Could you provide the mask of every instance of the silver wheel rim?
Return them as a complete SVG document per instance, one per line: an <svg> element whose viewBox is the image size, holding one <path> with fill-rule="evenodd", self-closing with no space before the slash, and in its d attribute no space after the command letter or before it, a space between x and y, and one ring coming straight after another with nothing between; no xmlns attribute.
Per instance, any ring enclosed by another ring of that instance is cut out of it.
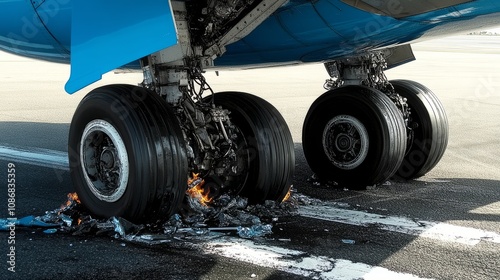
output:
<svg viewBox="0 0 500 280"><path fill-rule="evenodd" d="M92 193L100 200L108 202L115 202L121 198L127 189L129 174L129 164L128 157L125 145L119 133L109 122L100 119L89 122L84 130L80 143L80 156L81 166L87 184Z"/></svg>
<svg viewBox="0 0 500 280"><path fill-rule="evenodd" d="M344 170L351 170L357 167L364 162L368 153L369 143L369 138L368 133L364 125L359 120L352 116L346 115L339 115L330 120L327 124L323 132L322 142L325 154L334 166Z"/></svg>

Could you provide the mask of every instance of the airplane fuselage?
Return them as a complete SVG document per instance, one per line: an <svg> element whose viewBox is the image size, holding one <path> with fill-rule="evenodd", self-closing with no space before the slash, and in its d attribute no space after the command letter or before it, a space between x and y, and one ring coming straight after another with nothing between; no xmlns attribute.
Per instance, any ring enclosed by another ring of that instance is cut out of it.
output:
<svg viewBox="0 0 500 280"><path fill-rule="evenodd" d="M421 14L404 16L405 1L383 1L390 16L363 10L349 5L353 1L330 0L311 1L307 0L291 0L286 3L247 36L236 42L227 46L227 51L215 61L216 66L248 67L260 65L286 64L308 62L322 62L359 54L373 49L409 43L414 41L448 35L498 24L500 13L500 2L492 0L460 1L465 3ZM42 1L10 0L1 2L0 50L24 56L56 62L69 63L71 51L71 29L73 0L52 0ZM400 11L402 18L395 18ZM129 66L138 66L137 62ZM110 8L109 13L115 12Z"/></svg>

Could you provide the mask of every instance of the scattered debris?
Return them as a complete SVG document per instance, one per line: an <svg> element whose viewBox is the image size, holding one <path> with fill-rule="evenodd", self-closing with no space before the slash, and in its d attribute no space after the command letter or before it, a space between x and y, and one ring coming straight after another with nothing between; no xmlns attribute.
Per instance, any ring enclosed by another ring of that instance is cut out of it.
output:
<svg viewBox="0 0 500 280"><path fill-rule="evenodd" d="M339 186L337 182L331 181L325 181L318 178L316 174L314 174L306 180L311 183L312 183L313 186L318 187L337 188Z"/></svg>
<svg viewBox="0 0 500 280"><path fill-rule="evenodd" d="M57 227L61 225L60 221L55 221L50 223L45 221L39 217L31 216L27 216L19 219L16 218L0 219L0 230L5 231L9 230L11 226L20 227L31 227L48 228Z"/></svg>
<svg viewBox="0 0 500 280"><path fill-rule="evenodd" d="M249 227L238 227L237 231L238 235L242 238L251 239L256 237L260 237L270 233L272 233L272 225L268 224L262 225L263 224L259 224Z"/></svg>
<svg viewBox="0 0 500 280"><path fill-rule="evenodd" d="M40 228L47 234L53 234L58 232L75 235L107 235L123 241L150 244L158 244L186 240L210 239L228 235L232 235L247 239L258 238L272 233L273 224L279 221L280 217L295 215L299 204L309 204L314 200L300 195L292 195L281 203L273 201L266 201L262 204L250 205L246 198L224 194L216 198L208 198L205 194L193 191L194 195L186 195L184 205L180 211L161 223L138 225L120 217L112 217L108 219L97 219L92 217L79 201L75 193L68 194L68 201L58 209L48 211L42 216L29 216L19 219L0 219L0 230L8 231L10 226ZM199 180L194 179L191 185L199 185Z"/></svg>
<svg viewBox="0 0 500 280"><path fill-rule="evenodd" d="M347 239L341 239L342 243L346 244L350 244L351 245L355 244L355 240Z"/></svg>

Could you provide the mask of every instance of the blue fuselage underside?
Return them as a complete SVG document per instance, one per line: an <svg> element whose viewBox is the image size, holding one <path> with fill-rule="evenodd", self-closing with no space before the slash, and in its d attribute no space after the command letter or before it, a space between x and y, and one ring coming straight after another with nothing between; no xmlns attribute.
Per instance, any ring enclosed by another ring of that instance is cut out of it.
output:
<svg viewBox="0 0 500 280"><path fill-rule="evenodd" d="M237 42L227 46L227 52L216 60L216 65L245 68L260 65L269 65L328 61L365 52L373 49L402 44L421 39L447 35L499 24L500 2L495 0L478 0L459 5L401 19L378 15L352 7L339 0L290 0L249 35ZM24 0L0 0L0 50L35 58L64 63L69 63L71 44L71 14L79 11L72 11L72 1L65 0L32 1Z"/></svg>

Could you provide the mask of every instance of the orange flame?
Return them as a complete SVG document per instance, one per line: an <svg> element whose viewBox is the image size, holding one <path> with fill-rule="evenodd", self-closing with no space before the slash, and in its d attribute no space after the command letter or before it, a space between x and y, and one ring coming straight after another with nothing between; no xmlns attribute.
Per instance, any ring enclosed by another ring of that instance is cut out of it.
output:
<svg viewBox="0 0 500 280"><path fill-rule="evenodd" d="M78 195L75 191L75 193L70 193L68 194L68 198L72 198L71 199L79 204L81 203L79 199Z"/></svg>
<svg viewBox="0 0 500 280"><path fill-rule="evenodd" d="M67 196L68 199L67 202L63 205L60 207L63 208L70 206L73 202L77 202L75 203L79 204L81 203L79 198L76 192L74 193L68 193Z"/></svg>
<svg viewBox="0 0 500 280"><path fill-rule="evenodd" d="M202 205L207 206L208 203L212 202L213 198L209 198L210 190L205 190L204 186L205 182L202 178L200 178L198 173L193 173L193 177L189 179L188 180L188 188L187 193L193 198L197 198L200 202Z"/></svg>
<svg viewBox="0 0 500 280"><path fill-rule="evenodd" d="M282 202L284 202L290 199L291 195L292 189L291 187L288 192L283 199Z"/></svg>

